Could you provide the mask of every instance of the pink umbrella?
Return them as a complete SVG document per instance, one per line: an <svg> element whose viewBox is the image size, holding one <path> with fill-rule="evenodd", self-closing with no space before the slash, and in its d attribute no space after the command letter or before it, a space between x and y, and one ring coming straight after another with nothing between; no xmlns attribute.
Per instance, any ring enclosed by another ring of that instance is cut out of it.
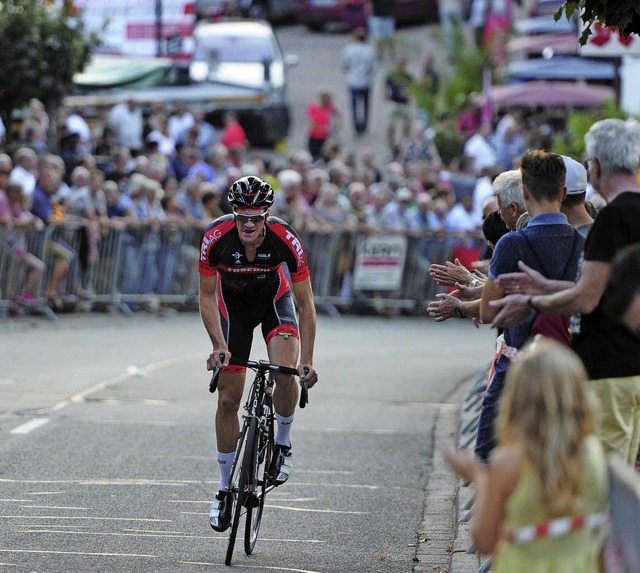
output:
<svg viewBox="0 0 640 573"><path fill-rule="evenodd" d="M579 84L572 82L560 82L532 81L516 84L493 86L490 95L493 105L498 106L545 107L598 107L608 100L615 100L615 92L613 88L605 86ZM474 100L479 105L484 104L483 97L480 93Z"/></svg>
<svg viewBox="0 0 640 573"><path fill-rule="evenodd" d="M526 54L542 54L545 48L551 48L555 54L577 54L579 50L579 42L576 34L573 33L569 34L547 34L520 36L509 40L506 50L510 53L524 52Z"/></svg>

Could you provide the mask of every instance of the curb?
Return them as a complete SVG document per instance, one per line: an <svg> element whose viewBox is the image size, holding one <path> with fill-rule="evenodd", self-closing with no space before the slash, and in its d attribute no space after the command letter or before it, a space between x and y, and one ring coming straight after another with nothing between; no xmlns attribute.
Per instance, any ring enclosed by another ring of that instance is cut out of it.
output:
<svg viewBox="0 0 640 573"><path fill-rule="evenodd" d="M424 495L423 519L418 534L416 557L416 563L413 569L415 573L429 572L444 573L476 573L484 560L474 552L468 552L472 545L469 523L458 524L458 518L468 512L465 508L473 494L473 488L465 485L453 474L442 457L442 450L446 447L460 442L460 428L474 417L474 412L464 412L462 407L465 397L481 375L480 371L461 385L450 398L451 403L443 404L440 409L434 427L432 439L433 451L433 467L428 479Z"/></svg>

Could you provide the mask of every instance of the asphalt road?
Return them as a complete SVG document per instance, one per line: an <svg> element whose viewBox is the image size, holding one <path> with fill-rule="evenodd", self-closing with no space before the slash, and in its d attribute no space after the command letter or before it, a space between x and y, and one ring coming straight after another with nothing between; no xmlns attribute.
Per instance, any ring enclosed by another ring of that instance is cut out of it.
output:
<svg viewBox="0 0 640 573"><path fill-rule="evenodd" d="M27 319L0 324L0 571L50 573L87 572L223 572L226 534L217 534L208 527L208 510L217 485L212 403L204 361L210 349L196 313L184 313L165 318L140 314L130 318L106 315L64 315L59 324ZM487 329L477 330L467 321L452 321L438 325L426 318L320 317L315 361L321 381L311 392L309 407L297 413L293 433L295 464L290 482L269 494L261 535L253 555L248 557L238 545L233 569L240 572L361 573L414 571L415 545L423 517L425 488L432 472L434 427L440 414L456 409L460 386L489 361L495 336ZM257 343L253 358L265 357L263 345Z"/></svg>

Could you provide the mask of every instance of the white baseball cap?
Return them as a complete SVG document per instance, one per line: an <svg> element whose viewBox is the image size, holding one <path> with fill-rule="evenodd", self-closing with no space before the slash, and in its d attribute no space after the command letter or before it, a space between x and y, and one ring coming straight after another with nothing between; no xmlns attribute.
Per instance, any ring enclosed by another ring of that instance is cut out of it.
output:
<svg viewBox="0 0 640 573"><path fill-rule="evenodd" d="M565 185L568 195L584 193L587 187L587 171L581 163L567 156L562 156L566 168Z"/></svg>

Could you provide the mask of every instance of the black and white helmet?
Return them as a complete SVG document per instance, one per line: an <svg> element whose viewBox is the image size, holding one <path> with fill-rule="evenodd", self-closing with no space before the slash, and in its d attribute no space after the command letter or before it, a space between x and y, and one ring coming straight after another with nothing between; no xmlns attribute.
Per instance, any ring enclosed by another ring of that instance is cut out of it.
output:
<svg viewBox="0 0 640 573"><path fill-rule="evenodd" d="M246 176L236 181L231 185L228 197L228 201L232 206L243 207L270 207L274 200L274 192L272 188L268 183L257 177L253 176Z"/></svg>

